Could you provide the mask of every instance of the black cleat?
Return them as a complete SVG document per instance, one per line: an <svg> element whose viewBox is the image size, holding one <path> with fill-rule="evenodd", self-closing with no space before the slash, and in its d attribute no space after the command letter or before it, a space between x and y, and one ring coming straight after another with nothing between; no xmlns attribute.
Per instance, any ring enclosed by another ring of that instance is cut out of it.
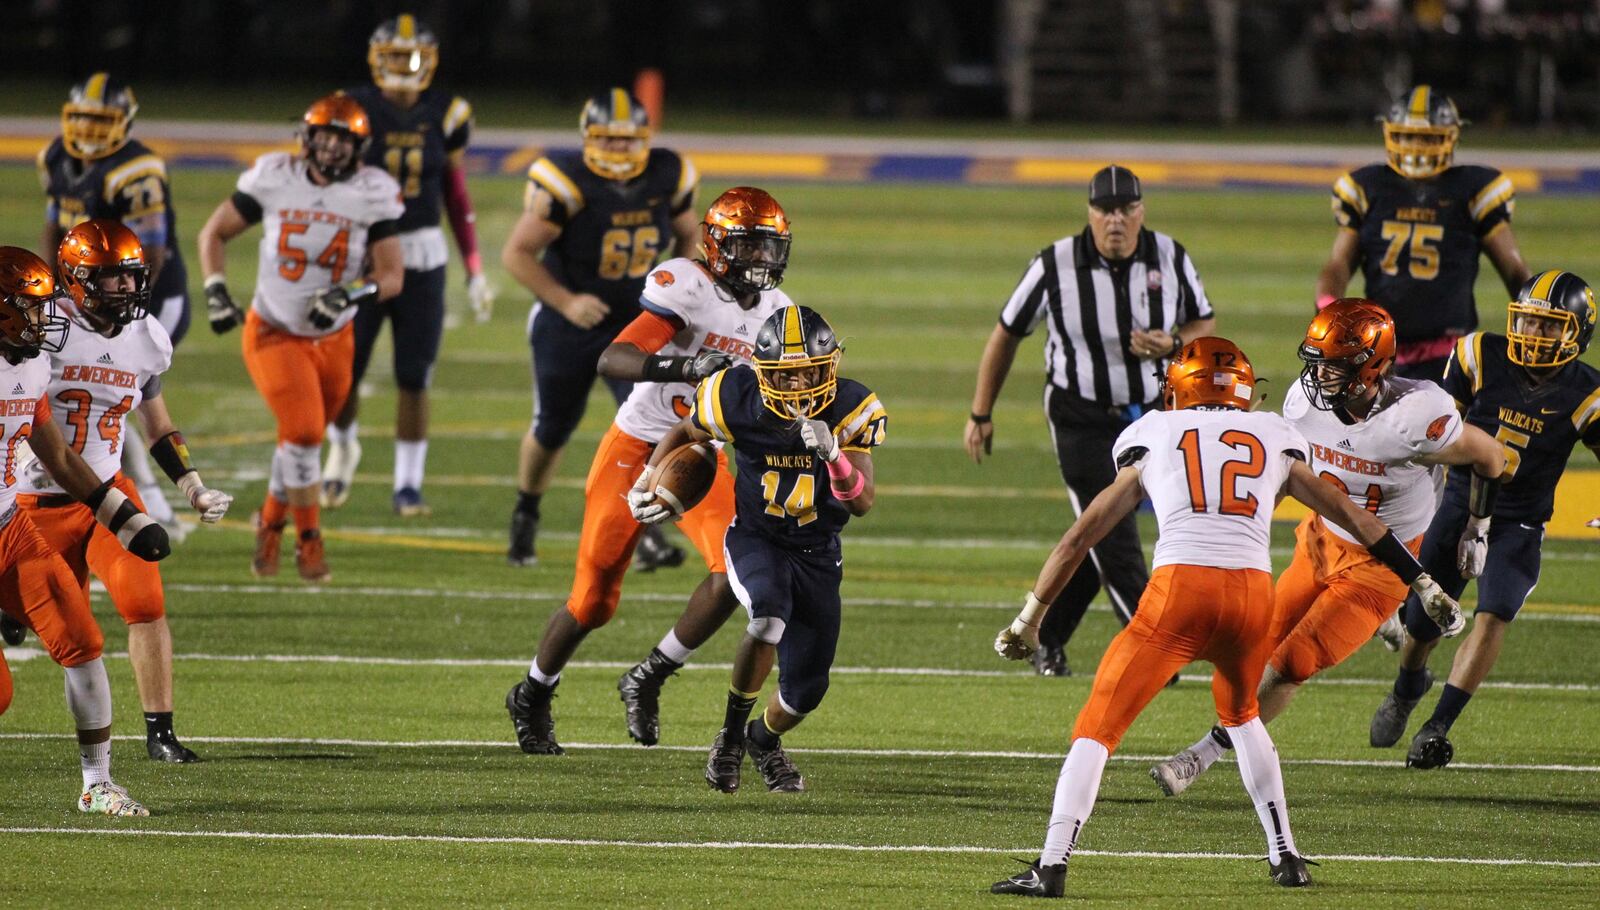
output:
<svg viewBox="0 0 1600 910"><path fill-rule="evenodd" d="M617 684L621 700L625 706L627 731L632 739L646 746L654 746L659 740L659 694L664 681L683 666L668 659L657 649L653 649L647 658L624 673Z"/></svg>
<svg viewBox="0 0 1600 910"><path fill-rule="evenodd" d="M1375 713L1371 721L1369 734L1370 744L1374 747L1384 748L1394 746L1403 735L1410 714L1433 685L1434 677L1431 670L1425 670L1425 686L1422 694L1414 699L1401 699L1391 690Z"/></svg>
<svg viewBox="0 0 1600 910"><path fill-rule="evenodd" d="M1067 867L1065 863L1043 867L1037 861L1027 862L1028 868L1024 871L991 885L990 892L996 894L1009 894L1022 896L1048 898L1059 898L1063 896Z"/></svg>
<svg viewBox="0 0 1600 910"><path fill-rule="evenodd" d="M537 557L535 551L535 540L539 523L539 518L515 509L511 518L510 537L507 553L507 563L514 567L530 567L537 564Z"/></svg>
<svg viewBox="0 0 1600 910"><path fill-rule="evenodd" d="M1042 644L1036 651L1031 659L1037 675L1043 676L1070 677L1072 672L1067 660L1063 646Z"/></svg>
<svg viewBox="0 0 1600 910"><path fill-rule="evenodd" d="M740 769L745 753L745 743L725 744L726 728L720 730L713 742L708 758L705 770L705 778L711 787L723 793L734 793L739 789L740 779Z"/></svg>
<svg viewBox="0 0 1600 910"><path fill-rule="evenodd" d="M147 738L147 753L151 760L170 763L192 763L201 761L197 754L179 742L175 735L170 732L166 732Z"/></svg>
<svg viewBox="0 0 1600 910"><path fill-rule="evenodd" d="M1276 884L1285 887L1305 887L1312 883L1307 867L1308 861L1291 852L1283 852L1281 856L1281 862L1269 863L1269 875ZM1312 861L1309 865L1317 865Z"/></svg>
<svg viewBox="0 0 1600 910"><path fill-rule="evenodd" d="M1426 769L1443 768L1453 759L1453 746L1447 736L1447 728L1442 724L1429 720L1418 732L1412 741L1406 760L1406 766L1411 768Z"/></svg>
<svg viewBox="0 0 1600 910"><path fill-rule="evenodd" d="M637 543L633 564L635 571L650 572L658 568L676 568L685 562L686 555L684 550L669 541L660 527L652 525L645 527Z"/></svg>
<svg viewBox="0 0 1600 910"><path fill-rule="evenodd" d="M758 768L769 791L776 792L796 793L805 791L805 781L779 743L769 750L762 750L750 735L747 727L745 747L752 761Z"/></svg>
<svg viewBox="0 0 1600 910"><path fill-rule="evenodd" d="M546 686L528 677L511 688L506 697L505 703L513 724L518 744L526 754L562 755L565 751L555 739L553 718L551 714L551 702L557 684Z"/></svg>
<svg viewBox="0 0 1600 910"><path fill-rule="evenodd" d="M8 615L0 614L0 638L6 645L19 646L25 641L28 628Z"/></svg>

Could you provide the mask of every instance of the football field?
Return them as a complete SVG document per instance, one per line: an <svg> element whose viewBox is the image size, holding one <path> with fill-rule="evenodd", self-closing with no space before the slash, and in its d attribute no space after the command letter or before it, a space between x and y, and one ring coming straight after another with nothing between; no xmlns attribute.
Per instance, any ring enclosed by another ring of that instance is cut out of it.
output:
<svg viewBox="0 0 1600 910"><path fill-rule="evenodd" d="M977 467L959 445L979 353L1001 304L1033 252L1084 223L1079 190L768 183L793 218L795 241L785 291L829 317L847 347L841 372L873 387L890 413L888 441L877 453L878 505L845 530L845 619L831 691L821 708L785 740L811 792L769 795L748 765L744 792L722 796L701 779L706 749L720 724L738 616L664 690L661 746L646 750L627 740L615 679L661 637L704 572L697 564L629 577L617 619L586 641L554 701L565 757L524 756L516 749L502 699L526 669L545 619L566 599L589 458L613 411L598 393L545 501L538 568L509 569L503 557L518 445L531 413L524 321L530 299L498 269L498 250L518 210L520 180L474 179L480 236L501 298L492 322L449 330L435 380L426 519L395 518L389 500L394 393L383 343L362 402L365 457L351 504L324 517L333 582L309 589L294 575L252 579L250 513L261 500L274 429L240 362L237 332L218 339L206 328L192 237L235 177L228 171L177 171L172 180L197 313L163 391L207 482L239 497L223 527L195 530L163 565L174 639L177 731L206 761L185 767L147 762L122 622L101 593L93 605L106 633L117 711L114 776L153 811L149 819L88 818L74 809L78 775L59 669L29 645L10 651L16 701L1 721L0 894L16 905L343 904L930 907L1004 903L982 891L1038 854L1070 725L1116 622L1101 603L1068 649L1076 676L1045 680L991 651L1070 515L1039 404L1041 339L1026 342L996 414L995 455ZM1371 749L1366 726L1393 677L1395 658L1374 642L1315 684L1273 725L1299 848L1322 864L1309 891L1283 894L1267 879L1260 829L1232 762L1222 763L1178 800L1164 799L1145 773L1150 762L1193 742L1214 722L1207 668L1195 664L1139 718L1112 760L1067 882L1069 898L1106 906L1594 906L1600 894L1600 550L1594 539L1547 540L1543 574L1490 679L1453 729L1456 764L1432 773L1404 769L1404 746L1439 692L1430 693L1399 748ZM1149 191L1147 225L1177 237L1195 258L1224 333L1245 348L1280 401L1334 228L1320 193ZM1596 197L1529 196L1518 201L1516 230L1530 265L1600 278ZM43 203L31 168L0 166L0 243L36 246ZM242 302L252 284L257 231L231 246L229 284ZM1504 290L1486 263L1477 292L1486 327L1502 330ZM1292 527L1278 525L1274 558L1286 564ZM452 310L466 312L460 269L452 270ZM1431 664L1442 679L1456 643L1443 643ZM1582 451L1572 469L1597 467ZM1155 525L1142 517L1147 553Z"/></svg>

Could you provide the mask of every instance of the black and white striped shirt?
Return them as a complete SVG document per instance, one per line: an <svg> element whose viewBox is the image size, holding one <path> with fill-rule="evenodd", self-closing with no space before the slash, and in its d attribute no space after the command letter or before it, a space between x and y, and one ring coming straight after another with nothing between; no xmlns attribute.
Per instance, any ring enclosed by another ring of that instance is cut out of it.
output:
<svg viewBox="0 0 1600 910"><path fill-rule="evenodd" d="M1008 332L1018 336L1029 336L1042 320L1049 322L1045 359L1050 384L1108 407L1150 403L1159 396L1158 371L1165 368L1165 361L1140 360L1128 351L1134 329L1172 329L1195 320L1214 316L1196 269L1183 246L1165 234L1142 228L1137 249L1128 260L1112 264L1099 255L1087 226L1081 234L1061 239L1036 255L1000 314L999 321Z"/></svg>

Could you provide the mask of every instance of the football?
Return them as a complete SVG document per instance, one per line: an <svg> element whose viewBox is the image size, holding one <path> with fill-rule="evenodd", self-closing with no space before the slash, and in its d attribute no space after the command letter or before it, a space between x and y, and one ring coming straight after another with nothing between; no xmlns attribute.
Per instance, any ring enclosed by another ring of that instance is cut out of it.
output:
<svg viewBox="0 0 1600 910"><path fill-rule="evenodd" d="M657 465L654 476L655 493L680 515L695 507L711 489L715 479L717 468L717 455L710 443L688 443L672 451Z"/></svg>

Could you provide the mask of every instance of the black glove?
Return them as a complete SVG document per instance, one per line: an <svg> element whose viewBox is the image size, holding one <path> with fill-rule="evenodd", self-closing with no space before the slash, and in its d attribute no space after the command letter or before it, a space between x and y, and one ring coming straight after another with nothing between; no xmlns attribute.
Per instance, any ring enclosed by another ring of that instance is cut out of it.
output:
<svg viewBox="0 0 1600 910"><path fill-rule="evenodd" d="M319 290L312 296L307 318L314 327L325 330L333 326L342 312L351 306L351 297L343 285L334 285Z"/></svg>
<svg viewBox="0 0 1600 910"><path fill-rule="evenodd" d="M731 355L718 351L703 351L692 358L685 358L684 371L684 379L689 382L696 383L720 371L731 367L735 361Z"/></svg>
<svg viewBox="0 0 1600 910"><path fill-rule="evenodd" d="M244 322L244 314L234 302L224 282L219 278L207 283L204 290L206 301L208 319L213 332L222 335Z"/></svg>

